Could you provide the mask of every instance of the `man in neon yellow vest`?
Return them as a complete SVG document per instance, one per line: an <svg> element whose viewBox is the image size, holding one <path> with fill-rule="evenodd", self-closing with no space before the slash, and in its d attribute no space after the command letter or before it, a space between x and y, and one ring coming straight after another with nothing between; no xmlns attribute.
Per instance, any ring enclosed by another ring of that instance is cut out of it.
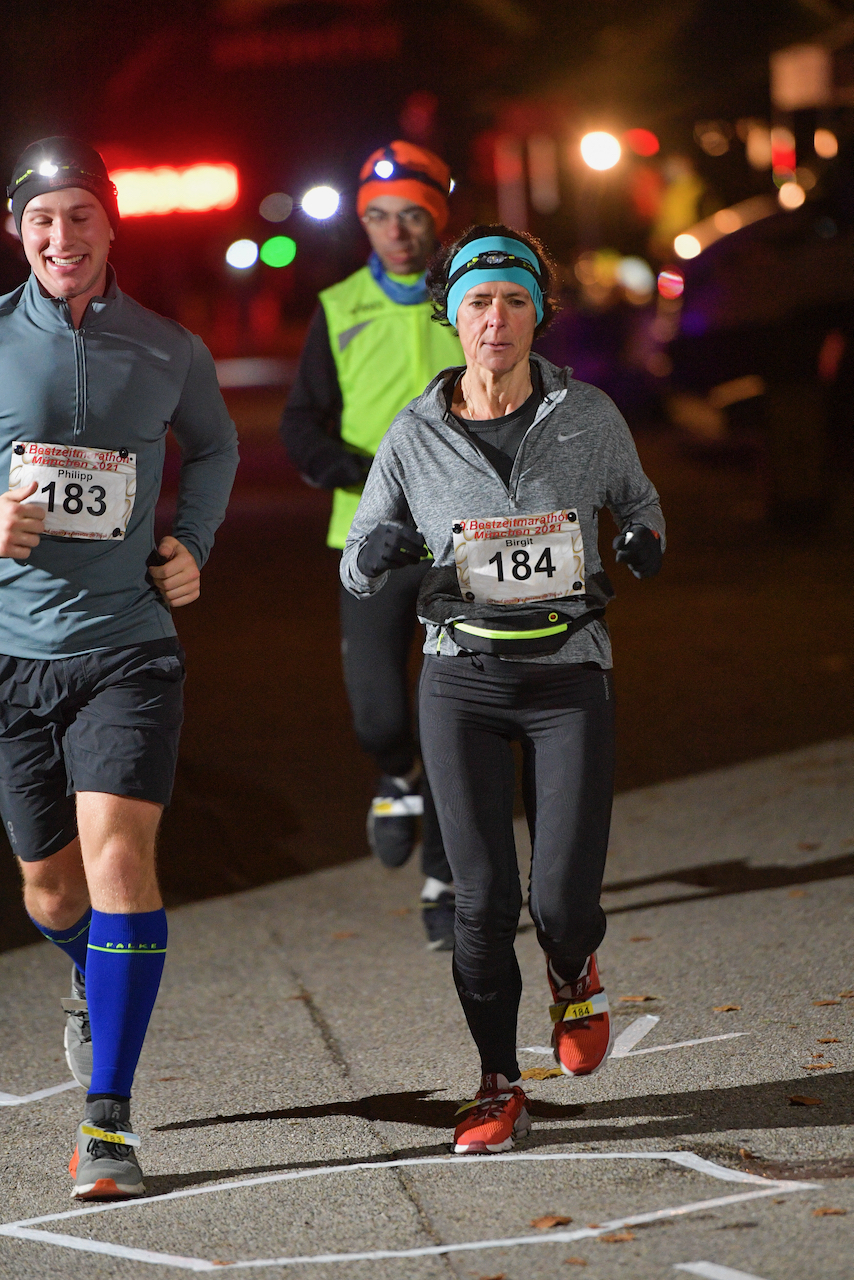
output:
<svg viewBox="0 0 854 1280"><path fill-rule="evenodd" d="M429 150L399 140L372 153L361 169L357 209L372 249L367 265L320 295L279 431L288 453L308 483L335 491L327 544L342 549L375 451L396 414L422 391L440 370L464 363L456 333L432 322L424 279L427 262L447 221L450 174L447 165ZM417 759L407 684L408 656L417 623L415 603L429 560L396 570L382 594L359 600L342 590L340 600L344 677L359 745L375 759L380 773L368 818L368 839L373 851L387 867L399 867L409 858L416 840L418 815L422 813L422 912L430 950L451 949L453 942L454 899L451 878L428 786Z"/></svg>

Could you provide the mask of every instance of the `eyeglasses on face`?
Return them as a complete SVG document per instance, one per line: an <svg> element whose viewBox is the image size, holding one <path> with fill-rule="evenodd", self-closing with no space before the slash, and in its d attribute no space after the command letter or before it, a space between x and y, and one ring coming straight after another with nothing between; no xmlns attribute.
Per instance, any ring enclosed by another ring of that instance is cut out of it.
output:
<svg viewBox="0 0 854 1280"><path fill-rule="evenodd" d="M362 223L367 227L374 229L386 228L393 222L410 231L422 231L428 229L432 220L428 211L417 206L413 206L396 213L390 213L386 211L369 207L362 216Z"/></svg>

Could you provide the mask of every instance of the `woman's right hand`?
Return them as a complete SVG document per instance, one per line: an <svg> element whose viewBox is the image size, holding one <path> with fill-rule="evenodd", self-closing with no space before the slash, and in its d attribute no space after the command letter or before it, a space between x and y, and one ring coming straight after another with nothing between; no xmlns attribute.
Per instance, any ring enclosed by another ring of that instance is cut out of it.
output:
<svg viewBox="0 0 854 1280"><path fill-rule="evenodd" d="M414 526L384 523L375 527L368 536L357 557L357 567L366 577L374 578L389 570L415 564L421 560L427 551L422 535Z"/></svg>

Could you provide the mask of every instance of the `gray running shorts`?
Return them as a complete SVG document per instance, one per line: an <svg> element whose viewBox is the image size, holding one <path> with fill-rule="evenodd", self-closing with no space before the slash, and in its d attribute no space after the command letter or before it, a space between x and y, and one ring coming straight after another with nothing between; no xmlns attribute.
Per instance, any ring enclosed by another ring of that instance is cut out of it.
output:
<svg viewBox="0 0 854 1280"><path fill-rule="evenodd" d="M15 854L24 861L38 861L57 853L77 836L75 792L86 791L110 793L167 805L171 797L183 714L184 653L176 637L121 648L97 651L68 658L40 660L0 656L0 806L5 832Z"/></svg>

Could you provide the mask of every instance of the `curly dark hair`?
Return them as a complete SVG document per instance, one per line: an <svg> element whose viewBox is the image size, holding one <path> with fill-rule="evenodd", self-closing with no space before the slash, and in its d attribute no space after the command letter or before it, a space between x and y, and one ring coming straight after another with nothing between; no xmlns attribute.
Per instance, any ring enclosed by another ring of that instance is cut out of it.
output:
<svg viewBox="0 0 854 1280"><path fill-rule="evenodd" d="M450 265L457 253L472 241L485 237L498 236L518 240L534 252L540 264L543 296L543 318L534 329L534 336L538 337L547 330L560 305L552 295L557 277L557 268L551 256L540 241L528 233L514 230L502 224L478 224L469 228L453 243L436 251L430 260L426 276L426 286L431 300L433 312L431 319L447 327L451 327L447 312L447 296Z"/></svg>

